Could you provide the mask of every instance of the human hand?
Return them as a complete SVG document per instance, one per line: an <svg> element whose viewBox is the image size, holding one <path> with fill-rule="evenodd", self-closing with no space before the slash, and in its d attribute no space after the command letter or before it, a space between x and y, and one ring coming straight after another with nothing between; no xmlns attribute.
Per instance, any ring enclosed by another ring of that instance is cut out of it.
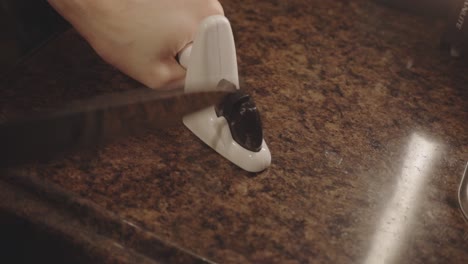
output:
<svg viewBox="0 0 468 264"><path fill-rule="evenodd" d="M185 77L185 71L178 63L176 57L178 52L194 39L199 24L203 18L211 15L224 14L221 4L216 0L47 0L65 19L67 19L105 61L114 66L126 74L151 88L157 88L170 83L180 81Z"/></svg>

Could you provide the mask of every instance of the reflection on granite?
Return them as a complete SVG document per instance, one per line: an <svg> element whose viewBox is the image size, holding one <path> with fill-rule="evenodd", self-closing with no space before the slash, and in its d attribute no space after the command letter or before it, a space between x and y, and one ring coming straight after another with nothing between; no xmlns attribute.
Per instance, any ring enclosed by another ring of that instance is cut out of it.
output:
<svg viewBox="0 0 468 264"><path fill-rule="evenodd" d="M389 263L466 263L468 259L468 224L464 221L457 204L457 188L468 153L468 115L466 66L447 57L438 50L438 40L443 30L443 23L391 10L368 1L245 1L222 1L235 33L243 89L252 94L262 114L265 136L273 155L272 166L263 173L249 174L229 163L198 140L182 126L136 138L129 138L92 153L78 153L44 164L31 164L19 170L21 177L5 177L7 184L22 187L32 185L57 185L57 192L65 192L74 205L78 200L92 208L84 213L69 213L91 232L95 231L107 239L117 241L148 260L178 262L149 254L152 248L174 254L180 250L185 262L207 259L223 263L302 263L307 262L340 263L385 261ZM90 97L107 91L131 89L140 86L100 61L74 32L68 32L17 70L16 74L2 80L0 94L0 121L58 106L75 99ZM1 207L31 218L35 207L24 205L17 209L2 200ZM142 230L127 241L123 230L131 226ZM57 229L66 234L73 234L62 222L50 220ZM62 213L67 206L67 202L52 206ZM48 197L47 193L33 192L38 197ZM116 223L104 228L101 223ZM155 238L150 243L144 234ZM139 238L146 245L138 247ZM81 239L92 245L92 239ZM87 221L90 217L102 220Z"/></svg>

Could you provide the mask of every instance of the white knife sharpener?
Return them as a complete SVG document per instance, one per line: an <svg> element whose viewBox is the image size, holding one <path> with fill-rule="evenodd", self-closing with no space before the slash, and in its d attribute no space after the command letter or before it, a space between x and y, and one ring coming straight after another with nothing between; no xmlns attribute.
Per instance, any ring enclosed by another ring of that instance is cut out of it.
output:
<svg viewBox="0 0 468 264"><path fill-rule="evenodd" d="M236 51L233 34L229 21L225 16L220 15L216 15L205 18L201 23L193 44L188 45L178 56L180 64L187 69L185 84L185 92L194 92L205 86L207 91L216 89L219 82L223 79L230 81L239 89L239 84ZM212 106L188 115L183 118L184 125L204 142L224 157L236 165L245 170L251 172L259 172L264 170L271 164L271 155L268 147L263 138L260 150L256 152L244 148L233 139L229 126L226 120L223 116L218 117L216 113L215 106Z"/></svg>

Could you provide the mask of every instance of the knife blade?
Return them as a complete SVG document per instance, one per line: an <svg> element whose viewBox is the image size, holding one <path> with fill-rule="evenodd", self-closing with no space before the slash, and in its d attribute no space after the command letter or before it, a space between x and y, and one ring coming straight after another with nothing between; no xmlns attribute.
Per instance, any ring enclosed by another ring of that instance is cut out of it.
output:
<svg viewBox="0 0 468 264"><path fill-rule="evenodd" d="M218 103L227 95L236 91L235 85L226 80L222 80L215 91L210 91L187 93L180 87L175 89L153 90L147 88L99 96L91 99L70 104L67 108L24 120L17 121L0 124L0 167L8 167L34 160L45 160L73 150L98 147L122 137L136 135L149 129L160 129L179 123L184 115Z"/></svg>

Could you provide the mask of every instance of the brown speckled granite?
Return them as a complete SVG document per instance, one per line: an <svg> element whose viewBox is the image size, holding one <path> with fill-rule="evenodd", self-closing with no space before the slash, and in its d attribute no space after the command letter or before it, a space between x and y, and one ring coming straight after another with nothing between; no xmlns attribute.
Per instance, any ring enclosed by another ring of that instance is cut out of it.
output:
<svg viewBox="0 0 468 264"><path fill-rule="evenodd" d="M77 153L46 164L32 164L21 169L21 173L61 187L75 199L82 199L109 214L133 223L159 238L143 250L130 243L129 248L152 259L151 248L164 248L164 241L187 252L221 263L359 263L376 259L390 263L468 263L468 225L463 219L457 204L457 188L468 154L468 138L467 67L437 50L444 23L393 11L368 1L222 1L235 33L240 74L246 90L254 96L263 118L265 137L273 156L272 166L266 171L258 174L246 173L223 159L193 136L182 126L138 138L129 138L91 154ZM7 120L16 116L57 106L73 99L90 97L104 91L132 89L138 85L101 62L74 32L69 32L18 70L17 75L3 80L0 92L0 120ZM123 232L117 227L103 234L114 240ZM137 233L136 238L147 241L143 235ZM17 182L9 178L9 185ZM89 230L102 230L99 226Z"/></svg>

